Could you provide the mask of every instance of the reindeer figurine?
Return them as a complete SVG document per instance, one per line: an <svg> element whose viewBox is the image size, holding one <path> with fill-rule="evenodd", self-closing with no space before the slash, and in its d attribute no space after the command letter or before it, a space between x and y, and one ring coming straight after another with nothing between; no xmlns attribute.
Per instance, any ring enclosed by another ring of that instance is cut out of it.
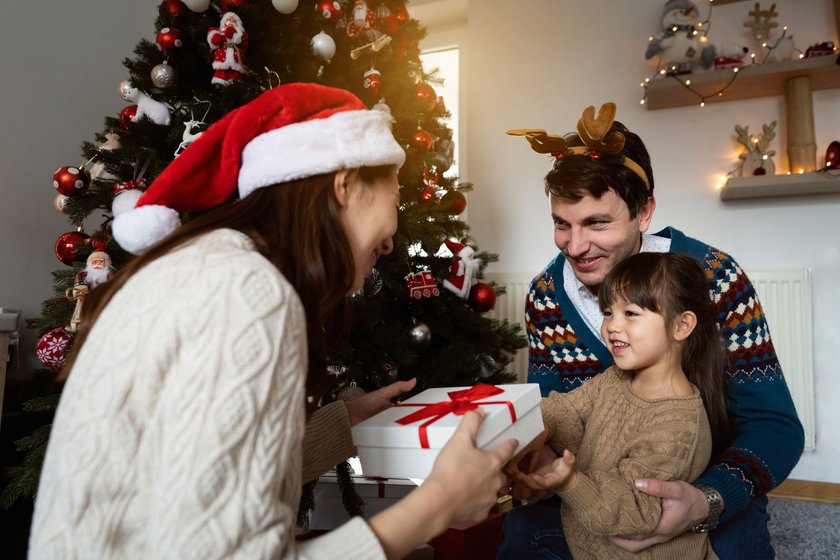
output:
<svg viewBox="0 0 840 560"><path fill-rule="evenodd" d="M200 126L205 124L204 120L209 112L209 106L201 120L195 120L191 109L190 114L191 118L183 123L185 129L182 135L182 140L174 153L175 158L179 156L181 152L201 135L204 131L194 131Z"/></svg>
<svg viewBox="0 0 840 560"><path fill-rule="evenodd" d="M775 171L775 165L772 159L776 152L772 150L768 151L767 148L770 142L775 136L775 129L777 122L773 121L770 125L765 124L761 135L757 138L749 134L749 127L735 126L738 141L747 148L747 152L739 155L741 161L740 176L767 175L773 175Z"/></svg>

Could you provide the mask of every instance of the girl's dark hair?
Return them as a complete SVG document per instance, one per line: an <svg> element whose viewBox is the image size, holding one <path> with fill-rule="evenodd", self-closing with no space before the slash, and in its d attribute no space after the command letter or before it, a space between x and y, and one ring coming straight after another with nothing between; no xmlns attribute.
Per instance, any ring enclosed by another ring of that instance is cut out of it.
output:
<svg viewBox="0 0 840 560"><path fill-rule="evenodd" d="M608 133L619 132L625 136L624 156L635 162L643 169L650 183L650 189L637 174L623 165L609 162L604 159L593 160L588 155L572 154L555 161L552 169L545 177L545 193L574 202L578 201L588 194L599 199L607 190L611 189L626 202L632 219L653 194L654 183L649 154L640 137L626 128L621 122L614 121ZM584 144L576 133L565 136L567 147L583 146Z"/></svg>
<svg viewBox="0 0 840 560"><path fill-rule="evenodd" d="M349 243L339 218L339 205L334 193L335 173L328 173L255 190L245 198L223 205L194 218L142 254L131 260L116 273L111 281L90 292L86 298L78 335L63 371L64 377L68 374L93 324L112 298L134 274L158 258L202 234L221 228L229 228L243 232L254 241L258 251L274 265L292 285L300 298L306 314L308 354L307 392L317 404L325 389L327 343L338 339L349 325L349 304L346 295L354 283L355 268ZM389 175L393 166L359 168L361 181L369 185Z"/></svg>
<svg viewBox="0 0 840 560"><path fill-rule="evenodd" d="M606 277L600 288L599 301L602 308L607 308L616 300L631 302L643 308L663 315L669 327L682 312L691 311L697 316L697 325L684 343L681 359L681 366L688 379L699 388L709 420L713 439L713 457L728 447L735 435L727 406L726 373L729 368L728 356L716 320L716 311L711 299L706 275L698 262L689 256L673 253L639 253L620 262Z"/></svg>

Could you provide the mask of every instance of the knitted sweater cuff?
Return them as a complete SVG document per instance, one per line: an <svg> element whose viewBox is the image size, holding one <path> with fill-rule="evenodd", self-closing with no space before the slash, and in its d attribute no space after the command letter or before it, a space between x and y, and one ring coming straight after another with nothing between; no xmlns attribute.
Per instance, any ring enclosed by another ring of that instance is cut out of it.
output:
<svg viewBox="0 0 840 560"><path fill-rule="evenodd" d="M316 478L357 453L352 441L349 417L344 401L336 401L314 411L307 423L303 444L302 482L306 483Z"/></svg>
<svg viewBox="0 0 840 560"><path fill-rule="evenodd" d="M704 484L715 488L722 496L724 503L724 510L720 519L720 524L724 524L735 515L745 508L750 503L751 498L745 490L744 485L732 476L713 468L705 472L702 476L695 480L693 484Z"/></svg>

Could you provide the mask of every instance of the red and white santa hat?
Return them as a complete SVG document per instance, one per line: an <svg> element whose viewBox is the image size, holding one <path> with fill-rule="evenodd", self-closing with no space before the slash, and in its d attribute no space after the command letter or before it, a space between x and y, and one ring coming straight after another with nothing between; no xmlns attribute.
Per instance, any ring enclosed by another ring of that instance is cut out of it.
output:
<svg viewBox="0 0 840 560"><path fill-rule="evenodd" d="M242 199L256 189L289 181L350 168L389 165L403 166L406 154L393 137L389 124L390 116L376 110L368 110L358 98L348 91L309 83L293 83L275 87L226 115L211 126L163 171L139 199L133 209L116 216L112 224L113 238L128 252L139 254L180 226L179 213L205 211L226 203L236 191Z"/></svg>

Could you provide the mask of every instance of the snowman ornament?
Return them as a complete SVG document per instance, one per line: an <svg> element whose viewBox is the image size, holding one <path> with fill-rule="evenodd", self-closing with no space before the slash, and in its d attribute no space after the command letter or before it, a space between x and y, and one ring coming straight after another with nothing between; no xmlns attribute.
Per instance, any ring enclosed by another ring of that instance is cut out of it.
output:
<svg viewBox="0 0 840 560"><path fill-rule="evenodd" d="M716 50L714 46L705 42L705 37L698 32L698 28L702 21L695 3L690 0L668 0L665 5L661 21L663 31L655 38L651 39L644 57L649 60L657 55L665 64L666 74L678 74L691 73L697 64L707 69L713 65L716 55Z"/></svg>

